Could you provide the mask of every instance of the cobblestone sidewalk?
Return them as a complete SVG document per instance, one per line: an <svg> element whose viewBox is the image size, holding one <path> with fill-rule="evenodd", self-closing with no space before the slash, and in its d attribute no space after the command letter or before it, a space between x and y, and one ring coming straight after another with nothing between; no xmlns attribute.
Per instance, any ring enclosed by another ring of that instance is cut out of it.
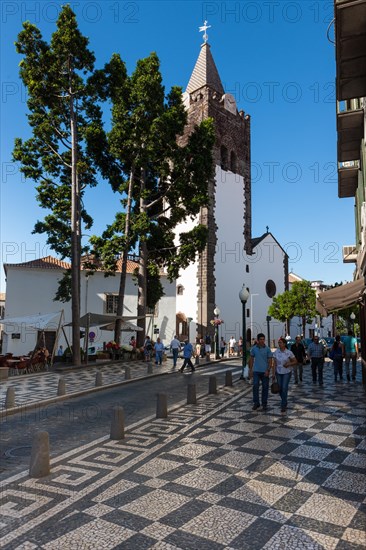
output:
<svg viewBox="0 0 366 550"><path fill-rule="evenodd" d="M3 483L0 508L1 545L4 550L37 549L86 549L227 550L294 549L321 550L360 549L366 547L365 527L366 523L366 409L363 389L360 384L333 385L331 369L327 369L324 388L307 383L291 387L288 415L280 417L278 396L271 396L269 412L252 412L251 387L238 384L231 388L221 388L218 394L204 397L195 405L187 405L169 414L169 418L141 422L130 429L123 441L111 441L108 436L53 460L49 477L38 480L29 479L26 472L10 478Z"/></svg>

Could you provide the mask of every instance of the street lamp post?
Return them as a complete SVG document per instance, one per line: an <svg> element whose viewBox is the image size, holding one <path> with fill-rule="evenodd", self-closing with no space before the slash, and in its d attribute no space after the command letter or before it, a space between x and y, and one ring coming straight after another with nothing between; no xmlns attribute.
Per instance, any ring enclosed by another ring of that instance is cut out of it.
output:
<svg viewBox="0 0 366 550"><path fill-rule="evenodd" d="M271 315L266 317L267 325L267 337L268 347L270 347L270 322L272 319Z"/></svg>
<svg viewBox="0 0 366 550"><path fill-rule="evenodd" d="M188 317L187 320L188 337L188 339L189 343L190 341L190 323L192 322L193 318Z"/></svg>
<svg viewBox="0 0 366 550"><path fill-rule="evenodd" d="M215 322L215 355L216 359L220 359L219 346L219 331L218 326ZM219 319L220 313L220 309L216 306L214 310L215 321Z"/></svg>
<svg viewBox="0 0 366 550"><path fill-rule="evenodd" d="M239 297L242 304L242 319L243 339L243 343L242 366L242 372L240 378L241 380L245 380L244 375L246 364L246 351L247 353L246 344L246 304L249 297L249 292L244 283L241 290L239 293Z"/></svg>
<svg viewBox="0 0 366 550"><path fill-rule="evenodd" d="M352 325L352 331L354 334L354 328L355 320L356 316L354 312L353 311L350 315L350 317Z"/></svg>

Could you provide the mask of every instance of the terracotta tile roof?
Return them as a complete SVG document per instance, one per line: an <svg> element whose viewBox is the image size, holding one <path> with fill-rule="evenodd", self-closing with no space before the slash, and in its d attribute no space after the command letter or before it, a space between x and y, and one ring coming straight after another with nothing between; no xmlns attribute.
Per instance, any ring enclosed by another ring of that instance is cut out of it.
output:
<svg viewBox="0 0 366 550"><path fill-rule="evenodd" d="M4 264L4 269L6 274L8 267L12 267L33 268L66 270L71 268L71 264L67 262L63 261L51 256L48 256L43 258L38 259L27 262L19 263L10 263ZM127 264L127 273L133 273L136 268L138 268L138 258L134 256L135 260L128 259ZM81 269L87 269L83 267L83 263L87 261L93 262L95 258L84 256L81 261ZM118 259L116 273L121 272L121 260ZM100 263L100 267L95 270L97 271L103 271L102 265ZM160 275L166 275L161 269Z"/></svg>
<svg viewBox="0 0 366 550"><path fill-rule="evenodd" d="M48 257L41 258L27 262L17 263L13 263L11 264L9 263L3 265L6 272L7 267L17 267L32 268L55 269L68 269L72 266L70 263L63 261L51 256L46 256Z"/></svg>
<svg viewBox="0 0 366 550"><path fill-rule="evenodd" d="M302 281L304 280L299 276L291 272L290 272L288 276L288 279L289 283L297 282Z"/></svg>

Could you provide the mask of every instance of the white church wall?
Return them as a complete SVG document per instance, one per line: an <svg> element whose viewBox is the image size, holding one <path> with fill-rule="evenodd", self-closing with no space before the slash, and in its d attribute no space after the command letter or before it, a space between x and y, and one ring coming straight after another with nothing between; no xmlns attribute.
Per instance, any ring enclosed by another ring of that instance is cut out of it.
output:
<svg viewBox="0 0 366 550"><path fill-rule="evenodd" d="M198 259L185 269L180 271L180 275L176 281L176 289L180 286L182 287L182 294L176 294L176 313L183 313L188 319L188 317L192 318L191 334L195 335L195 329L192 325L197 323L198 291L197 281ZM177 225L176 234L189 231L195 227L199 222L198 217L194 219L188 219L185 223ZM178 244L179 240L177 236L174 244Z"/></svg>
<svg viewBox="0 0 366 550"><path fill-rule="evenodd" d="M239 293L245 280L245 266L243 254L244 244L244 185L242 177L231 172L222 170L220 166L216 166L215 219L217 227L217 238L215 258L216 304L221 311L220 317L224 320L224 324L220 326L220 335L228 340L233 334L237 340L242 334L242 307L239 297Z"/></svg>
<svg viewBox="0 0 366 550"><path fill-rule="evenodd" d="M249 268L249 285L250 295L247 304L250 313L247 322L247 326L251 328L252 338L255 338L258 332L263 332L268 340L266 318L268 314L268 309L272 303L272 299L266 294L266 285L268 280L272 280L275 284L276 288L276 295L283 293L285 289L284 272L284 253L270 233L254 249L255 255L246 257ZM280 336L284 335L284 324L273 318L270 322L270 340L277 340Z"/></svg>

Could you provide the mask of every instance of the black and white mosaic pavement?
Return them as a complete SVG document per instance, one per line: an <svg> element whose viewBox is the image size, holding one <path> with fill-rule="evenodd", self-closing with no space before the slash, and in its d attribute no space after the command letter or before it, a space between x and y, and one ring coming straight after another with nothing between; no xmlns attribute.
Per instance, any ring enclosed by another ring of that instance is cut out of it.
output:
<svg viewBox="0 0 366 550"><path fill-rule="evenodd" d="M195 405L187 405L170 414L168 418L142 422L132 428L123 441L112 441L107 437L53 460L51 475L38 481L23 473L3 482L0 509L1 549L164 549L221 550L323 549L330 550L366 548L366 405L361 384L332 385L330 368L323 388L306 383L291 387L288 415L280 416L278 396L271 396L269 412L252 412L251 387L237 384L232 388L221 388L218 394L206 396Z"/></svg>

